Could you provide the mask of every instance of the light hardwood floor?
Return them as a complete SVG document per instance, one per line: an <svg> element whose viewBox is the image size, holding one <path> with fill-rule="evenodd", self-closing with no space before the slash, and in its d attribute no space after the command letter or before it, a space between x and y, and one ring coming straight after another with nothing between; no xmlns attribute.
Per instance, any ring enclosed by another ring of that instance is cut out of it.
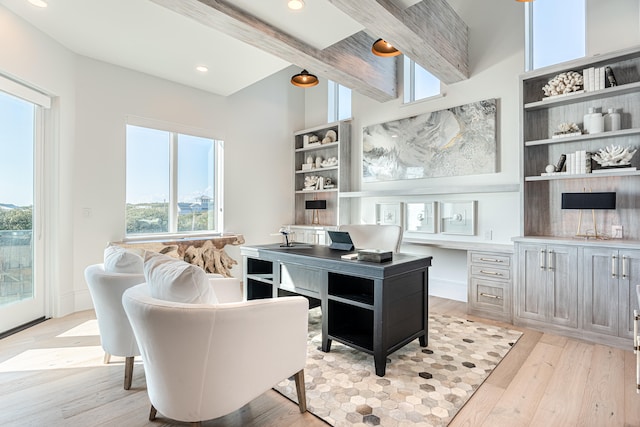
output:
<svg viewBox="0 0 640 427"><path fill-rule="evenodd" d="M635 356L632 352L534 331L466 315L466 304L432 297L429 304L432 311L522 330L524 335L454 419L449 426L492 427L511 426L640 426L640 396L635 391ZM123 360L114 357L109 365L103 365L99 337L91 332L96 330L93 311L84 311L58 319L52 319L0 341L0 426L152 426L187 425L169 420L160 415L155 422L148 422L149 403L146 391L142 366L137 359L131 391L125 391L122 386L124 371ZM300 414L296 405L274 391L269 391L233 414L203 423L205 427L220 426L244 427L259 426L322 426L327 425L309 413Z"/></svg>

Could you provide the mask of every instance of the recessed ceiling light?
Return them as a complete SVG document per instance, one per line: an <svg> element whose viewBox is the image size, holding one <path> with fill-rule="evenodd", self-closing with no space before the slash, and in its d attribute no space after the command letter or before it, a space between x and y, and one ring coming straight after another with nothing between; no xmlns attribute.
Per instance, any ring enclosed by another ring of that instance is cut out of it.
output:
<svg viewBox="0 0 640 427"><path fill-rule="evenodd" d="M288 3L288 7L293 10L299 10L303 8L304 6L304 1L302 0L289 0Z"/></svg>
<svg viewBox="0 0 640 427"><path fill-rule="evenodd" d="M204 73L208 71L208 67L203 65L197 65L195 69L200 72Z"/></svg>
<svg viewBox="0 0 640 427"><path fill-rule="evenodd" d="M46 1L44 0L28 0L31 4L37 7L44 8L46 8L48 5Z"/></svg>

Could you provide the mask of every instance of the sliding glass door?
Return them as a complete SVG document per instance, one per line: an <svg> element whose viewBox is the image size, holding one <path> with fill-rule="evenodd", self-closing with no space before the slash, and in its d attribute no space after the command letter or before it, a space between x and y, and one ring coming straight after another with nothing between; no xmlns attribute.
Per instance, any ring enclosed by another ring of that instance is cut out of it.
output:
<svg viewBox="0 0 640 427"><path fill-rule="evenodd" d="M1 333L44 316L44 290L36 270L37 261L35 255L38 243L35 214L38 208L36 204L36 168L40 144L36 143L41 138L41 108L36 104L0 90L0 329Z"/></svg>

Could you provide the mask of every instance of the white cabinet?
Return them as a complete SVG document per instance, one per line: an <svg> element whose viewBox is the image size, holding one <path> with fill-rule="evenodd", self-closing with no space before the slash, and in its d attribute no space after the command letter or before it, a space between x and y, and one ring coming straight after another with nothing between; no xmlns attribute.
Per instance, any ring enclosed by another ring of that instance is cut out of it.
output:
<svg viewBox="0 0 640 427"><path fill-rule="evenodd" d="M633 338L633 312L638 309L638 300L636 296L636 285L640 283L640 250L620 250L613 248L588 247L583 249L583 287L584 297L583 328L593 332L626 338Z"/></svg>
<svg viewBox="0 0 640 427"><path fill-rule="evenodd" d="M518 281L516 292L516 304L515 317L525 322L528 320L558 326L578 328L578 251L576 247L560 245L528 244L516 244L519 266Z"/></svg>

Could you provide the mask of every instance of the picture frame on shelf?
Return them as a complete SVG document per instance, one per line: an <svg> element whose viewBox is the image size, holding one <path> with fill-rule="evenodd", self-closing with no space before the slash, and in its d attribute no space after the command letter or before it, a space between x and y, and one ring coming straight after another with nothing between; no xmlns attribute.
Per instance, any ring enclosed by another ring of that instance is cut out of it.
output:
<svg viewBox="0 0 640 427"><path fill-rule="evenodd" d="M405 232L409 232L433 234L437 232L438 228L437 213L438 203L434 201L428 202L407 202L405 206Z"/></svg>
<svg viewBox="0 0 640 427"><path fill-rule="evenodd" d="M376 203L376 224L387 225L397 225L402 227L402 202L397 202L395 203Z"/></svg>
<svg viewBox="0 0 640 427"><path fill-rule="evenodd" d="M477 201L473 201L458 201L440 202L440 229L443 234L476 235L476 219Z"/></svg>

